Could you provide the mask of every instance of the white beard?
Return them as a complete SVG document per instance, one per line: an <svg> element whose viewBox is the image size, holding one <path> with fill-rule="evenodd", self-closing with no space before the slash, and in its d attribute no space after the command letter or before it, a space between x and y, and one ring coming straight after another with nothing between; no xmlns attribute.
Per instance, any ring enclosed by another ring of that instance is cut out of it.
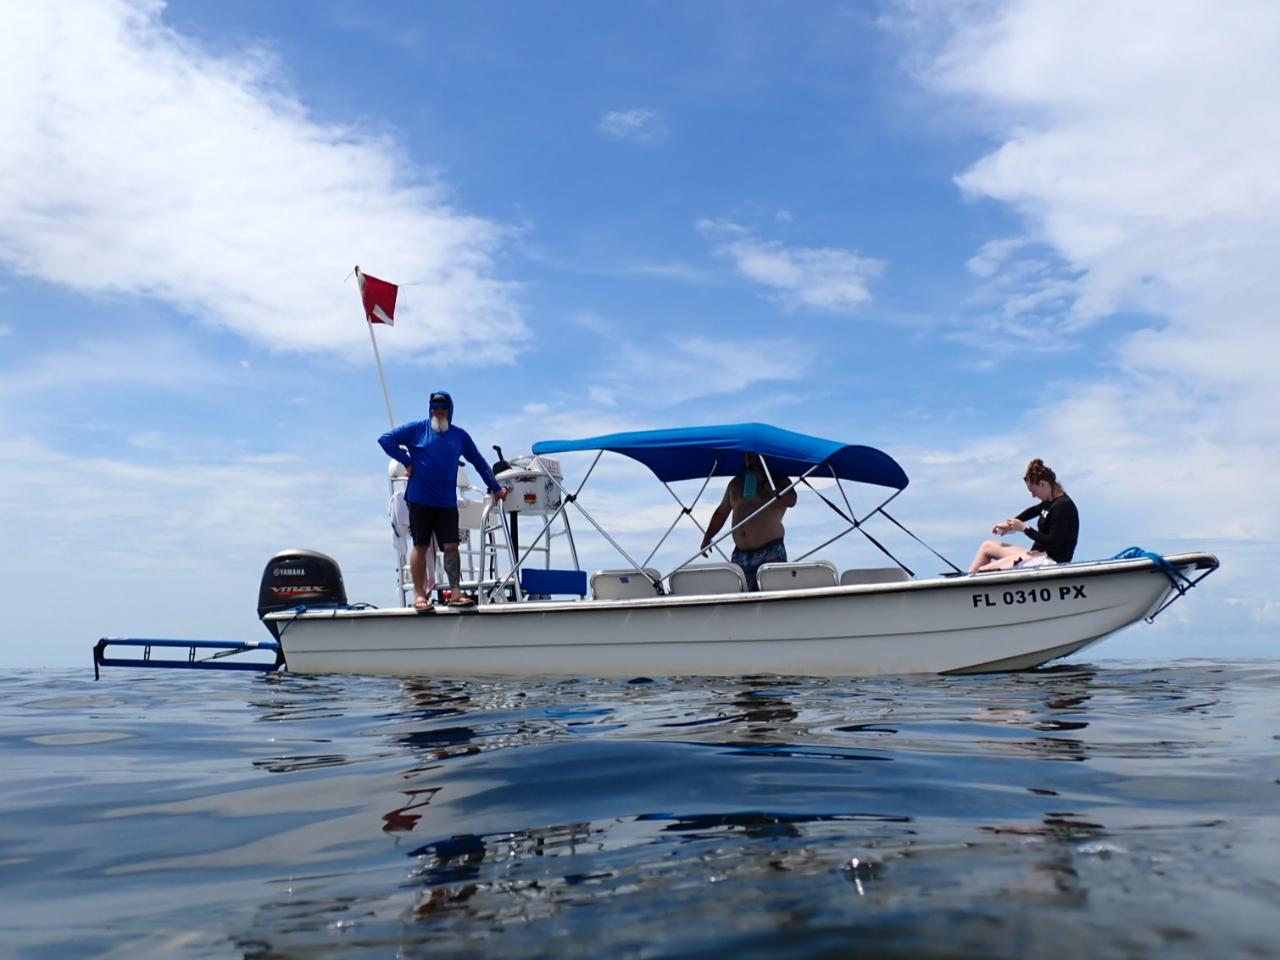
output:
<svg viewBox="0 0 1280 960"><path fill-rule="evenodd" d="M449 428L449 421L447 417L441 416L431 416L431 428L438 433L445 433Z"/></svg>

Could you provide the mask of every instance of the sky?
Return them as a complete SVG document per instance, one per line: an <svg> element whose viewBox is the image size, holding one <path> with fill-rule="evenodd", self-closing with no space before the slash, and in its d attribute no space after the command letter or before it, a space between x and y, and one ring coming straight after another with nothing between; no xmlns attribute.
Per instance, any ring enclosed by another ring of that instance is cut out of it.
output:
<svg viewBox="0 0 1280 960"><path fill-rule="evenodd" d="M1150 625L1138 624L1087 653L1090 659L1277 655L1280 601L1266 565L1280 561L1280 511L1264 480L1280 446L1280 327L1280 7L1268 0L1091 2L1064 0L483 4L309 0L66 0L58 4L0 3L0 347L0 667L86 667L99 636L266 638L254 611L261 568L281 548L318 548L340 561L350 598L385 606L397 601L380 433L389 425L351 267L401 285L395 326L376 330L397 422L423 418L429 392L447 388L482 452L527 453L537 439L751 420L886 450L912 478L893 515L962 567L994 523L1031 504L1020 477L1033 456L1053 466L1083 515L1077 559L1108 557L1127 547L1216 553L1224 567ZM592 477L581 503L638 555L657 543L679 508L641 467L612 457ZM792 554L825 540L832 518L811 495L788 518ZM920 576L946 566L886 524L871 529ZM881 564L877 551L855 535L821 553L841 567ZM692 554L700 534L686 518L658 555L671 566ZM584 565L617 567L620 558L583 535ZM566 481L580 479L590 460L565 456ZM717 480L696 508L705 520L721 491Z"/></svg>

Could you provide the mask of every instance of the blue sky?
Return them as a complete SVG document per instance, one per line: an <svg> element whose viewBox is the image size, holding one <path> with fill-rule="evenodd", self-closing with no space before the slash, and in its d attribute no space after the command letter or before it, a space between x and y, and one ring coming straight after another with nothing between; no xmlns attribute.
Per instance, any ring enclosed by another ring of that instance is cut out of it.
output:
<svg viewBox="0 0 1280 960"><path fill-rule="evenodd" d="M895 513L962 566L993 523L1028 504L1019 477L1031 456L1054 465L1084 514L1079 557L1108 556L1127 546L1218 552L1225 568L1158 622L1115 637L1090 656L1275 655L1280 605L1266 571L1276 558L1277 509L1263 486L1277 447L1280 225L1280 11L1272 4L1018 2L478 4L88 0L41 6L3 0L0 77L13 92L0 107L0 573L9 618L0 643L3 666L82 665L98 635L260 637L253 611L261 565L281 547L314 546L341 560L352 599L393 602L383 457L373 443L387 422L350 270L353 264L402 286L397 326L378 331L397 419L418 419L430 389L450 388L479 447L524 453L537 438L752 419L886 449L913 478ZM585 502L644 554L673 518L665 492L625 462L607 465ZM822 514L810 504L793 514L791 542L822 540ZM849 540L828 552L842 566L876 562L874 550ZM885 531L913 569L932 574L940 563ZM689 526L668 551L677 563L698 537ZM602 545L584 545L588 562L616 563Z"/></svg>

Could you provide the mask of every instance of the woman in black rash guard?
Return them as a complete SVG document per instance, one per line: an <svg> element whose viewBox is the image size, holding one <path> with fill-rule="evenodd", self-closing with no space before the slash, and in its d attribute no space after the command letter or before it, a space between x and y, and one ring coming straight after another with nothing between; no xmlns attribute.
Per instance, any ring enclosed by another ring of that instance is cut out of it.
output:
<svg viewBox="0 0 1280 960"><path fill-rule="evenodd" d="M1077 508L1058 481L1054 472L1038 458L1029 462L1024 479L1028 491L1041 502L1020 513L1015 517L994 525L991 531L998 536L1012 532L1022 532L1032 540L1032 546L1024 547L997 540L987 540L981 544L969 569L969 573L1008 569L1015 567L1069 562L1073 557L1079 533L1079 520ZM1038 527L1030 527L1027 522L1039 515Z"/></svg>

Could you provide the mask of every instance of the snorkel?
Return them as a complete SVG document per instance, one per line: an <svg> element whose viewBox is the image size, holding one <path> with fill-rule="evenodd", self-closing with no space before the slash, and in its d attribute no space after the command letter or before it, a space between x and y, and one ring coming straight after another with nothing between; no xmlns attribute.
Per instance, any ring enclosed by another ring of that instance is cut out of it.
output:
<svg viewBox="0 0 1280 960"><path fill-rule="evenodd" d="M744 486L743 495L746 500L755 500L758 492L758 481L756 470L760 463L758 455L754 454L746 454L746 471L744 477Z"/></svg>

